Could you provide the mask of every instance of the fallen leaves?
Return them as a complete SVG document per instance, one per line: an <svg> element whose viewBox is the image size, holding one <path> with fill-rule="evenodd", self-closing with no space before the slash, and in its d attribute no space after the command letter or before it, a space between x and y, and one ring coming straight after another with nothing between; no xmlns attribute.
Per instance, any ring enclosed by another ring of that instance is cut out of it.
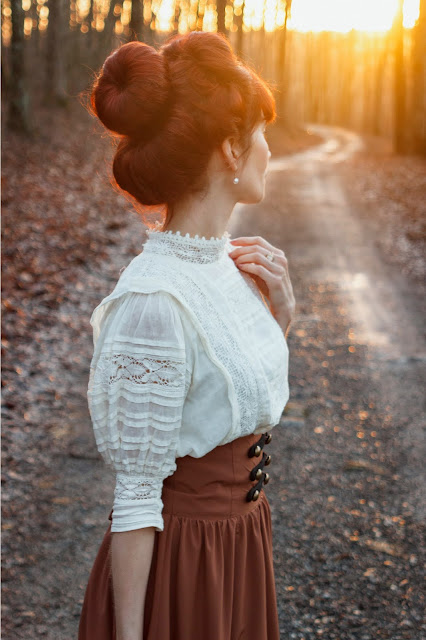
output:
<svg viewBox="0 0 426 640"><path fill-rule="evenodd" d="M396 544L387 542L383 540L376 540L368 538L364 540L360 540L360 543L363 544L373 550L376 551L397 557L404 557L405 555L404 549L400 546Z"/></svg>
<svg viewBox="0 0 426 640"><path fill-rule="evenodd" d="M371 462L372 461L361 459L349 459L345 461L343 468L346 471L360 471L367 470L379 475L389 475L389 470L382 466Z"/></svg>

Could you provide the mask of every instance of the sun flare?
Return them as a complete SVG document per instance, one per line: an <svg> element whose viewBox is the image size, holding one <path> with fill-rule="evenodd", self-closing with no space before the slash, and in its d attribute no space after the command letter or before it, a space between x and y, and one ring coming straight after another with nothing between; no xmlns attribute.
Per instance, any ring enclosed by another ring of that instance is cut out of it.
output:
<svg viewBox="0 0 426 640"><path fill-rule="evenodd" d="M324 30L346 32L352 29L363 31L385 31L391 28L398 6L398 0L321 0L294 0L292 6L292 14L289 23L290 28L300 31L320 31ZM419 0L404 0L404 26L408 28L413 27L419 13Z"/></svg>

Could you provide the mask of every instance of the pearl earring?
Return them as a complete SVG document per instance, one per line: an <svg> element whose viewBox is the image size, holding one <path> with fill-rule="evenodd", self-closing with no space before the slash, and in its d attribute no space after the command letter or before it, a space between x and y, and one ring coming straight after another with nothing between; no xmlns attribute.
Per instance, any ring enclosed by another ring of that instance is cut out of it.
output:
<svg viewBox="0 0 426 640"><path fill-rule="evenodd" d="M233 182L236 186L239 182L239 178L238 177L234 177Z"/></svg>

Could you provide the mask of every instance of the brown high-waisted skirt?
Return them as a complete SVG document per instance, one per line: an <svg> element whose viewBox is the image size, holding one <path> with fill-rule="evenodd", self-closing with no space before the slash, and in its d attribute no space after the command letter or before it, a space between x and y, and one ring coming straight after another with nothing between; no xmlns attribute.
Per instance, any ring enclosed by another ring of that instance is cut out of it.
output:
<svg viewBox="0 0 426 640"><path fill-rule="evenodd" d="M249 458L249 451L261 436L252 434L217 447L201 458L187 456L176 459L177 470L164 481L162 494L164 530L155 532L154 547L144 606L144 640L280 640L273 562L271 514L263 483L257 500L246 501L248 492L260 483L250 478L250 472L265 461L268 447L261 442L262 453ZM110 554L111 522L107 529L90 574L80 619L78 640L116 640ZM271 471L267 465L262 472Z"/></svg>

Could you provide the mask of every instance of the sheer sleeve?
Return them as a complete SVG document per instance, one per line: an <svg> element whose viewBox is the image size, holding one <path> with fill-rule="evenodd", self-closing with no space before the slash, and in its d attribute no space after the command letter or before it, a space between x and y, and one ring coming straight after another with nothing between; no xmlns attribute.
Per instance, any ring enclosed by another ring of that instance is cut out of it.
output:
<svg viewBox="0 0 426 640"><path fill-rule="evenodd" d="M106 463L115 469L116 477L111 532L118 532L153 526L160 532L164 527L162 515L163 504L161 498L163 480L176 470L176 455L184 401L189 385L190 372L187 360L183 319L178 303L172 295L162 291L151 293L129 293L114 302L115 306L108 315L96 344L90 368L88 401L97 447Z"/></svg>

